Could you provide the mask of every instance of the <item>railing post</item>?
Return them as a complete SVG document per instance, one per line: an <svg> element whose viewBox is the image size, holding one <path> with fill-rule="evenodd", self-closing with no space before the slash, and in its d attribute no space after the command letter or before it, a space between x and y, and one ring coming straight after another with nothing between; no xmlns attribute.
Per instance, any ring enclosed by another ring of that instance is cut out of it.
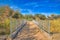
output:
<svg viewBox="0 0 60 40"><path fill-rule="evenodd" d="M50 21L48 19L48 32L50 35Z"/></svg>

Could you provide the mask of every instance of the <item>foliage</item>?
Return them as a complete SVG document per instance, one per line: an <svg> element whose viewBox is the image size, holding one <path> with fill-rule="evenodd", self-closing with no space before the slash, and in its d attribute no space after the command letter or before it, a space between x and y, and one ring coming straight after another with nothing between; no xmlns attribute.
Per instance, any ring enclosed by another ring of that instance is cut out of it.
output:
<svg viewBox="0 0 60 40"><path fill-rule="evenodd" d="M25 19L27 20L31 20L29 21L33 20L33 15L29 14L31 15L25 15Z"/></svg>
<svg viewBox="0 0 60 40"><path fill-rule="evenodd" d="M19 19L19 13L18 15L17 13L12 16L12 17L17 19L18 17Z"/></svg>
<svg viewBox="0 0 60 40"><path fill-rule="evenodd" d="M47 17L50 19L59 19L60 17L60 15L51 14L51 15Z"/></svg>
<svg viewBox="0 0 60 40"><path fill-rule="evenodd" d="M37 17L42 20L45 20L46 18L46 16L41 14L35 14L35 17Z"/></svg>

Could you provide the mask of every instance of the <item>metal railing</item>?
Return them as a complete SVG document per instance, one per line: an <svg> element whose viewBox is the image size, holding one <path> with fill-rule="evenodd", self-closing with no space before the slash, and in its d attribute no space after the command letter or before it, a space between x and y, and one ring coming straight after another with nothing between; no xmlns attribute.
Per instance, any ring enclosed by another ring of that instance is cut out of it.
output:
<svg viewBox="0 0 60 40"><path fill-rule="evenodd" d="M37 25L40 27L39 28L47 32L48 33L50 33L50 21L49 20L45 20L35 21L36 20L32 21Z"/></svg>
<svg viewBox="0 0 60 40"><path fill-rule="evenodd" d="M15 38L20 31L25 25L26 24L26 20L20 20L22 21L18 20L15 20L16 23L13 22L15 21L11 21L10 26L10 36L13 40ZM14 26L13 27L13 25L14 25Z"/></svg>

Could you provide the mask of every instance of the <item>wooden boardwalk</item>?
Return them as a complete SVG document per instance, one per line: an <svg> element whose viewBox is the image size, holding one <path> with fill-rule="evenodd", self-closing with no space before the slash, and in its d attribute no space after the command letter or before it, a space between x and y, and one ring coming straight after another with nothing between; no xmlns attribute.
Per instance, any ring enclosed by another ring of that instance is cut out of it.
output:
<svg viewBox="0 0 60 40"><path fill-rule="evenodd" d="M10 39L6 39L9 40L60 40L60 37L59 39L60 35L60 34L56 34L50 35L50 34L43 30L39 27L37 22L31 21L26 21L24 24L24 22L17 28L15 32L14 32L10 35Z"/></svg>
<svg viewBox="0 0 60 40"><path fill-rule="evenodd" d="M42 32L40 28L39 30L39 28L35 23L31 21L27 21L27 22L21 30L19 28L19 31L15 34L13 34L15 37L12 36L13 40L50 40L49 34L43 31ZM18 34L17 35L17 36L14 35Z"/></svg>

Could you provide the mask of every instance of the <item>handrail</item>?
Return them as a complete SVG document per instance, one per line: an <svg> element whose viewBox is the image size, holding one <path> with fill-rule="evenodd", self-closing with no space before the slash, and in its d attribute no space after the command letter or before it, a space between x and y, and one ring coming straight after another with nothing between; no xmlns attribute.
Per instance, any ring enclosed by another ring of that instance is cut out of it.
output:
<svg viewBox="0 0 60 40"><path fill-rule="evenodd" d="M38 21L34 20L33 21L36 25L40 27L40 29L41 29L46 32L49 33L50 33L50 30L46 30L42 27L44 26L42 24L41 26L42 22L41 20L40 23Z"/></svg>
<svg viewBox="0 0 60 40"><path fill-rule="evenodd" d="M25 20L23 21L22 22L18 28L17 28L15 32L13 32L10 36L13 40L22 29L23 29L27 22Z"/></svg>

